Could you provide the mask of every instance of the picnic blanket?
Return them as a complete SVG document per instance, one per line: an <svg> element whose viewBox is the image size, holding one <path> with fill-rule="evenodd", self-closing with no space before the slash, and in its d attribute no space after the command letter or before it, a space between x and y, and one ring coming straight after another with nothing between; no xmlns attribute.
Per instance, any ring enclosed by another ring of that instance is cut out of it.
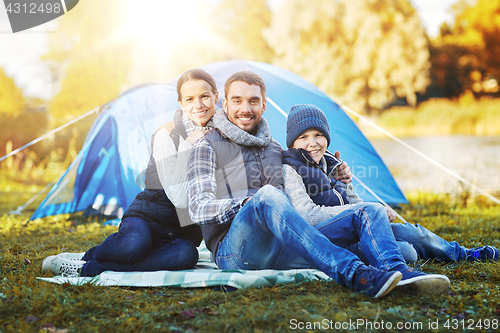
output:
<svg viewBox="0 0 500 333"><path fill-rule="evenodd" d="M102 286L156 287L164 286L188 288L203 287L214 287L227 286L239 289L251 287L270 287L279 284L299 283L303 281L324 280L330 279L326 274L316 269L269 270L257 270L253 271L243 270L223 270L217 269L216 265L210 260L210 253L203 243L198 249L200 257L195 269L178 271L131 272L122 272L106 271L95 277L79 277L55 276L50 278L44 277L38 277L39 280L60 284L67 283L74 285L79 285L90 283Z"/></svg>

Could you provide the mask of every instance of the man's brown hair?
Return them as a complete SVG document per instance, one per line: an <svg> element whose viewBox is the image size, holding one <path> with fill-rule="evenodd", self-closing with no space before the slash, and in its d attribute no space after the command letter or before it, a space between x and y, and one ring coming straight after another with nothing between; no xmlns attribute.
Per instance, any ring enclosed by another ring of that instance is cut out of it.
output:
<svg viewBox="0 0 500 333"><path fill-rule="evenodd" d="M224 88L226 100L228 97L229 87L233 82L237 81L241 81L246 83L250 85L257 85L260 87L263 100L265 100L266 86L262 78L258 75L250 71L241 71L233 74L226 80Z"/></svg>

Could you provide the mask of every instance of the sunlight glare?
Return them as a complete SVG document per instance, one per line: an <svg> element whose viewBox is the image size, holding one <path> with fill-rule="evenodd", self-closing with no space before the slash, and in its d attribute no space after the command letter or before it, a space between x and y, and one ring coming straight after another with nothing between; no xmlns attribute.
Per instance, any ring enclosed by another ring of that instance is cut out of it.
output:
<svg viewBox="0 0 500 333"><path fill-rule="evenodd" d="M155 50L160 53L164 53L171 47L182 43L188 40L197 39L206 37L207 29L201 24L201 20L197 17L196 0L126 0L127 10L127 21L122 32L123 35L137 38L142 43L147 44L147 47Z"/></svg>

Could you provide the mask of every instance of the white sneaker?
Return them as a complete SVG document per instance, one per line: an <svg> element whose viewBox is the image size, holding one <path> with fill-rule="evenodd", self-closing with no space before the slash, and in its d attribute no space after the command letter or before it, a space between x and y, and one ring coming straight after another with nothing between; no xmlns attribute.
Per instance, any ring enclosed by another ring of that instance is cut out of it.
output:
<svg viewBox="0 0 500 333"><path fill-rule="evenodd" d="M42 272L50 272L57 275L70 276L79 276L80 270L86 262L81 260L73 260L55 255L45 258L42 264Z"/></svg>
<svg viewBox="0 0 500 333"><path fill-rule="evenodd" d="M57 256L71 260L82 260L82 259L86 252L76 253L65 252L63 253L59 253Z"/></svg>

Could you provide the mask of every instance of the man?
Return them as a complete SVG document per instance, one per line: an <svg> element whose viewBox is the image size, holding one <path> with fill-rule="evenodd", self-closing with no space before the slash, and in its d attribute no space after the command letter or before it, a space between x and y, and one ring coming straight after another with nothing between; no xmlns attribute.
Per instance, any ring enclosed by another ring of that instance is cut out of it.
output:
<svg viewBox="0 0 500 333"><path fill-rule="evenodd" d="M363 234L381 247L380 252L375 255L378 268L364 265L360 259L347 250L333 244L299 215L283 192L282 163L282 148L270 135L268 123L262 116L266 109L265 84L258 75L246 71L233 74L225 83L224 112L218 111L214 116L215 129L196 142L193 148L189 164L189 209L192 220L201 226L206 245L213 255L219 268L252 270L259 269L286 269L299 253L312 266L321 270L342 286L375 298L382 297L392 290L403 277L405 284L418 283L420 289L426 288L440 294L449 287L449 280L443 276L432 276L409 270L399 252L387 220L385 224L375 220L371 222L363 219L363 223L370 224L371 231Z"/></svg>

